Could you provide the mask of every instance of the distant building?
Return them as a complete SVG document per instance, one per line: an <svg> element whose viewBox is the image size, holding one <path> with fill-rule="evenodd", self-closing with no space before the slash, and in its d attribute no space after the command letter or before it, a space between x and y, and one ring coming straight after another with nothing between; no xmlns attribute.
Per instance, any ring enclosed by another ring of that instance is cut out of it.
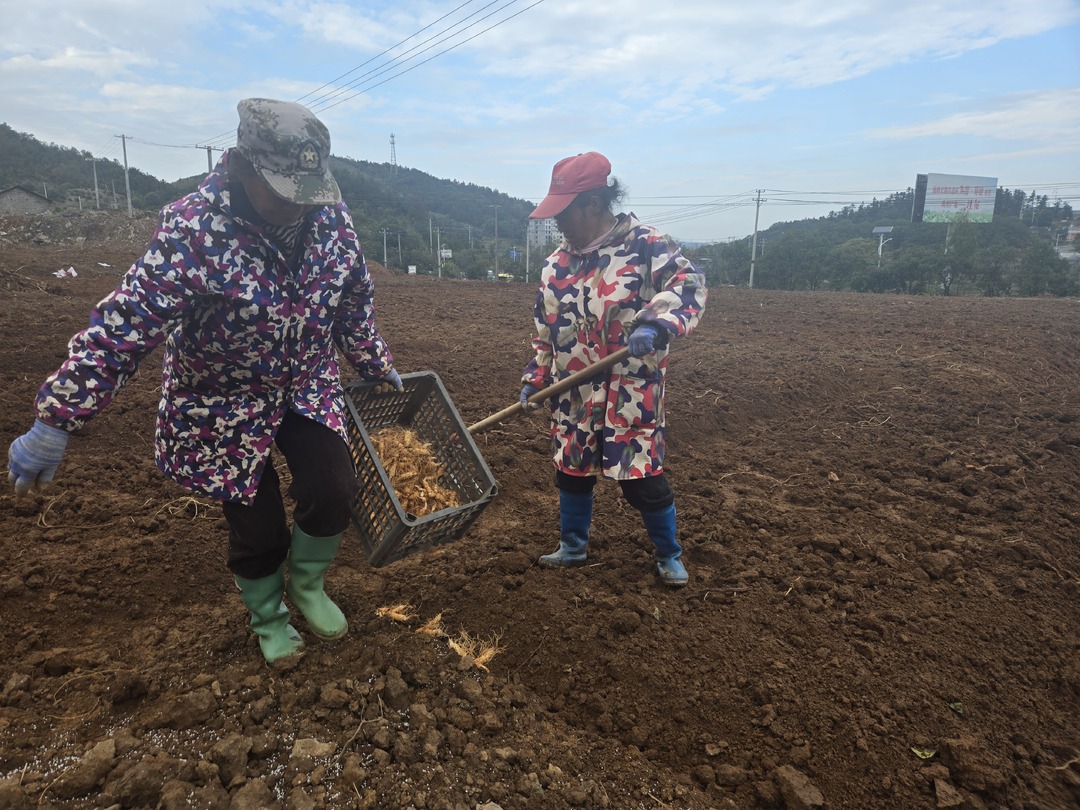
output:
<svg viewBox="0 0 1080 810"><path fill-rule="evenodd" d="M1056 245L1056 250L1059 257L1071 262L1080 262L1080 223L1071 223L1068 228L1064 243L1060 243Z"/></svg>
<svg viewBox="0 0 1080 810"><path fill-rule="evenodd" d="M49 208L50 202L48 198L18 186L13 186L0 192L0 214L38 214L46 212Z"/></svg>
<svg viewBox="0 0 1080 810"><path fill-rule="evenodd" d="M561 240L561 235L555 223L554 218L539 220L529 219L527 229L527 240L530 248L541 248Z"/></svg>

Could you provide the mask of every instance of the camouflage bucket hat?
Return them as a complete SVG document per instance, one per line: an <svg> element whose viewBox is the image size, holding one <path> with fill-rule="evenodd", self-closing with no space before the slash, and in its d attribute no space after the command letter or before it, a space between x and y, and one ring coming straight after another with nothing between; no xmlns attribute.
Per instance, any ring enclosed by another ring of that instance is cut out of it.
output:
<svg viewBox="0 0 1080 810"><path fill-rule="evenodd" d="M295 203L305 205L327 205L341 201L340 190L329 169L330 137L327 128L306 108L300 104L260 98L241 100L237 106L240 121L237 132L237 149L252 164L259 175L278 196Z"/></svg>

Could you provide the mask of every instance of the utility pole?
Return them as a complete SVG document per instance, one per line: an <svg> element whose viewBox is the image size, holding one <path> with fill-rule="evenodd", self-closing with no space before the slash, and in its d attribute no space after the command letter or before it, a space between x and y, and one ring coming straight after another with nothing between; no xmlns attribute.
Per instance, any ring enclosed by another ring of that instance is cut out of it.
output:
<svg viewBox="0 0 1080 810"><path fill-rule="evenodd" d="M494 208L495 238L495 249L494 270L497 280L499 275L499 248L498 225L498 210L500 206L496 204L489 206Z"/></svg>
<svg viewBox="0 0 1080 810"><path fill-rule="evenodd" d="M118 136L122 141L124 164L125 183L127 196L127 203L129 218L133 218L133 210L132 206L130 185L128 163L126 149L126 136L122 134Z"/></svg>
<svg viewBox="0 0 1080 810"><path fill-rule="evenodd" d="M432 225L432 218L433 217L429 216L429 247L432 252L434 252L434 247Z"/></svg>
<svg viewBox="0 0 1080 810"><path fill-rule="evenodd" d="M748 287L753 288L754 277L756 258L756 251L758 232L758 227L760 207L763 201L761 194L762 190L758 188L757 192L754 230L752 244L752 250L749 281Z"/></svg>
<svg viewBox="0 0 1080 810"><path fill-rule="evenodd" d="M435 232L438 246L437 259L437 277L441 279L442 251L441 246L441 233L439 228L435 228Z"/></svg>
<svg viewBox="0 0 1080 810"><path fill-rule="evenodd" d="M208 173L213 171L214 167L212 153L214 151L224 151L224 149L220 147L215 147L207 145L207 146L201 148L205 148L207 153L207 159ZM197 149L201 147L196 146Z"/></svg>
<svg viewBox="0 0 1080 810"><path fill-rule="evenodd" d="M384 226L381 230L383 237L384 260L383 263L384 267L388 267L387 246L387 239L388 231Z"/></svg>
<svg viewBox="0 0 1080 810"><path fill-rule="evenodd" d="M94 157L87 158L92 162L95 194L96 209L100 209L100 201L98 183L98 179L96 169L96 158Z"/></svg>
<svg viewBox="0 0 1080 810"><path fill-rule="evenodd" d="M526 247L526 253L524 277L525 283L528 284L529 280L529 268L530 242L528 230L528 224L526 227L525 241Z"/></svg>
<svg viewBox="0 0 1080 810"><path fill-rule="evenodd" d="M402 260L401 241L401 236L400 231L397 235L397 239L399 260L399 269L405 267Z"/></svg>

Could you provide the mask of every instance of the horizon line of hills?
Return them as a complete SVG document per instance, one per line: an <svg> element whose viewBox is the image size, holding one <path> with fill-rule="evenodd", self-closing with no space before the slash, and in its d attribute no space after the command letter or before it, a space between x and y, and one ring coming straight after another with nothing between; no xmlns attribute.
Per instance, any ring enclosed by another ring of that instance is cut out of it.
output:
<svg viewBox="0 0 1080 810"><path fill-rule="evenodd" d="M438 246L463 254L479 250L492 253L497 240L500 252L522 249L528 218L535 204L486 187L460 181L437 178L418 169L331 155L330 164L365 245L387 244L386 253L395 252L402 264L427 263ZM5 123L0 123L0 190L16 186L32 191L45 186L51 199L74 208L81 198L94 200L96 175L98 195L107 194L115 207L127 207L124 167L114 159L98 159L83 150L42 142L32 135L17 132ZM910 188L864 204L849 205L820 217L775 223L757 233L759 238L774 239L786 231L829 230L839 225L897 225L910 223L914 191ZM131 166L128 171L132 208L155 211L197 188L205 172L169 183ZM998 188L994 218L1017 218L1031 211L1031 225L1048 226L1072 217L1072 209L1059 201L1051 206L1047 197L1035 198L1035 206L1025 192ZM688 248L719 244L730 240L686 240L681 243ZM750 240L750 233L736 241Z"/></svg>

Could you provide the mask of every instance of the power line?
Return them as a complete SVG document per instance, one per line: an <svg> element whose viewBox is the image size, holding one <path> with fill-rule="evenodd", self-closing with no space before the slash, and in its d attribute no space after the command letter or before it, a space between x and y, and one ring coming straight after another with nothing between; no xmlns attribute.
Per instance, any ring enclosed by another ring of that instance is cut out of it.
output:
<svg viewBox="0 0 1080 810"><path fill-rule="evenodd" d="M777 194L819 195L831 195L829 196L844 195L887 194L900 193L895 189L846 190L834 191L807 191L776 189L762 189L762 191Z"/></svg>
<svg viewBox="0 0 1080 810"><path fill-rule="evenodd" d="M380 53L374 56L343 74L342 74L312 91L295 100L300 102L327 87L333 86L338 81L348 76L373 61L383 56L428 29L450 16L475 0L466 0L466 1L446 14Z"/></svg>
<svg viewBox="0 0 1080 810"><path fill-rule="evenodd" d="M659 212L653 215L651 219L664 223L685 222L730 210L749 206L753 204L752 198L740 202L719 206L704 206L686 210L681 212Z"/></svg>
<svg viewBox="0 0 1080 810"><path fill-rule="evenodd" d="M91 152L99 159L104 160L117 153L120 147L113 136L109 136L108 140L97 149Z"/></svg>
<svg viewBox="0 0 1080 810"><path fill-rule="evenodd" d="M127 136L127 140L145 145L155 146L165 148L175 148L179 149L194 148L203 148L195 144L166 144L148 141L136 138L133 136Z"/></svg>
<svg viewBox="0 0 1080 810"><path fill-rule="evenodd" d="M544 0L536 0L533 3L469 37L430 57L375 84L369 86L332 104L327 104L312 111L317 112L324 111L354 98L391 80L399 77L471 41L544 2ZM477 23L504 9L518 0L513 0L488 15L482 18ZM444 39L430 47L434 47L445 41ZM410 57L406 62L416 57ZM420 53L426 52L429 48Z"/></svg>
<svg viewBox="0 0 1080 810"><path fill-rule="evenodd" d="M460 26L466 21L489 8L502 0L492 0L489 3L457 22L400 54L393 57L381 67L382 69L374 68L370 70L340 87L336 88L331 92L314 99L309 105L317 105L321 103L329 101L345 92L350 88L362 83L365 78L373 75L380 75L391 67L395 61L403 64L416 56L402 61L401 57L414 51L440 37L444 37L420 52L422 53L427 51L450 38L453 34L445 35L454 28ZM431 25L412 35L353 69L350 73L354 72L364 66L380 58L388 53L416 36ZM467 30L483 20L519 0L509 0L505 5L487 15L464 29L462 30ZM466 3L454 10L455 12L468 3ZM445 19L449 14L440 19Z"/></svg>
<svg viewBox="0 0 1080 810"><path fill-rule="evenodd" d="M650 216L650 220L665 226L699 219L728 210L754 204L755 200L750 196L758 192L744 192L724 198L719 195L694 195L659 197L634 197L634 207L650 208L661 206L653 203L637 203L636 200L668 199L673 200L712 199L713 202L691 204L658 212ZM782 206L867 206L883 200L873 196L868 197L863 195L899 195L913 190L909 189L882 189L847 191L786 191L762 188L761 193L770 192L768 204ZM1020 190L1027 187L1042 187L1053 191L1042 196L1065 204L1080 199L1080 195L1061 194L1061 191L1080 188L1080 182L1069 181L1050 184L1018 183L1000 188ZM777 194L798 195L794 196L776 196ZM817 197L817 199L803 199L806 197Z"/></svg>
<svg viewBox="0 0 1080 810"><path fill-rule="evenodd" d="M332 92L322 94L306 104L315 113L322 112L352 99L405 74L473 40L544 2L544 0L538 0L474 34L413 65L344 97L340 97L350 89L380 76L415 59L425 53L472 28L521 0L510 0L488 14L483 16L464 28L460 28L462 23L502 0L494 0L458 22L451 25L405 52L410 54L422 45L438 40L407 59L396 57L380 66L369 71ZM386 50L328 83L301 97L297 101L308 98L339 79L347 76L403 44L462 8L469 3L463 3L447 14ZM231 130L202 141L207 144L220 143L234 136L235 131ZM461 29L446 34L456 28Z"/></svg>

